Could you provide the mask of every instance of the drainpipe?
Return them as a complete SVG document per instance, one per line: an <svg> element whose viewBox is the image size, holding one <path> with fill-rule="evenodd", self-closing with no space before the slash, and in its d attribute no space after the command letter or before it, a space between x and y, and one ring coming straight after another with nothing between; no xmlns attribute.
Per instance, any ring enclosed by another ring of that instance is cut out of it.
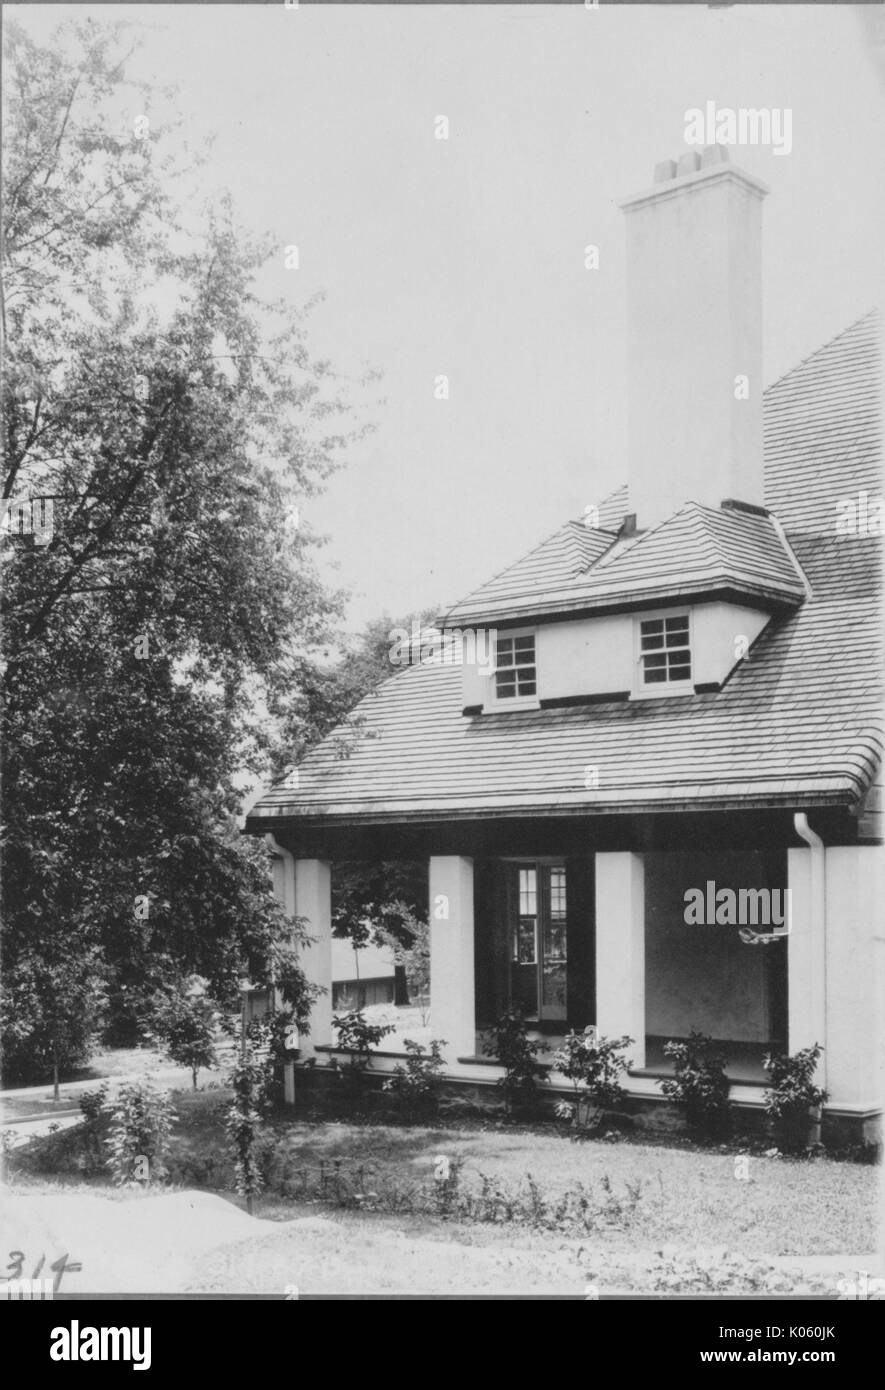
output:
<svg viewBox="0 0 885 1390"><path fill-rule="evenodd" d="M815 1029L820 1025L821 1035L811 1040L826 1045L826 856L824 843L820 836L810 828L806 813L798 812L794 814L794 828L798 836L809 846L811 857L811 914L809 926L811 937L812 968L811 973L812 1016L815 1021ZM818 1082L824 1089L826 1085L826 1050L818 1063Z"/></svg>

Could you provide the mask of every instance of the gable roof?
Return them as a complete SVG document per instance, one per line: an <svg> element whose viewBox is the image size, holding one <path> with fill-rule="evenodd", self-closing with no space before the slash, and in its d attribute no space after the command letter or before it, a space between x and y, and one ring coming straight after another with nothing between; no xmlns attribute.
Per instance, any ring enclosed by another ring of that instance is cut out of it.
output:
<svg viewBox="0 0 885 1390"><path fill-rule="evenodd" d="M359 704L364 733L341 761L330 738L310 752L301 765L298 791L274 787L258 801L249 818L253 828L274 818L377 822L496 815L580 814L664 809L852 805L866 792L881 758L880 542L874 537L836 535L832 499L865 486L878 494L878 432L875 336L863 319L778 382L766 402L767 476L771 500L780 497L791 520L785 548L770 517L737 509L685 508L655 531L608 546L587 573L565 578L570 586L591 584L594 569L635 585L653 577L655 564L672 563L677 579L687 562L678 537L691 537L692 563L732 568L782 590L786 600L723 688L715 693L464 716L460 666L436 663L406 668ZM572 536L549 562L560 573L575 560ZM800 605L786 606L803 574L811 590ZM598 787L585 788L587 765L598 768ZM818 402L812 424L796 402Z"/></svg>

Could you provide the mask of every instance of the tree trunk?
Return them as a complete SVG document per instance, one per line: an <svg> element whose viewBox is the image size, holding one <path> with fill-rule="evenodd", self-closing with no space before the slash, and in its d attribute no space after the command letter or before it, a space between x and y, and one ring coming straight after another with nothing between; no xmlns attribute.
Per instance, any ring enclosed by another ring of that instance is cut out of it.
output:
<svg viewBox="0 0 885 1390"><path fill-rule="evenodd" d="M395 965L394 984L394 1003L398 1006L410 1004L409 992L405 967L400 965Z"/></svg>
<svg viewBox="0 0 885 1390"><path fill-rule="evenodd" d="M54 1091L53 1098L56 1103L60 1100L59 1084L59 1071L57 1050L53 1050L53 1083Z"/></svg>
<svg viewBox="0 0 885 1390"><path fill-rule="evenodd" d="M192 1072L193 1090L196 1091L197 1087L197 1067L192 1068Z"/></svg>

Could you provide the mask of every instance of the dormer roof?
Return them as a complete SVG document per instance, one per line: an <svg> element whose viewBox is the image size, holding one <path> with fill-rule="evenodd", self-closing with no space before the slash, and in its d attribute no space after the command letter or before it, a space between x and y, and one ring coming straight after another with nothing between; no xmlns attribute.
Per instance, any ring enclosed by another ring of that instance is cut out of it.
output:
<svg viewBox="0 0 885 1390"><path fill-rule="evenodd" d="M773 609L797 606L806 597L807 585L793 553L776 521L765 510L728 502L718 509L690 501L664 522L646 532L621 537L572 522L523 559L457 605L445 617L446 626L477 626L556 615L605 611L702 599L727 599ZM566 551L573 565L578 552L577 539L567 540L582 528L596 544L583 543L590 559L580 568L567 569Z"/></svg>

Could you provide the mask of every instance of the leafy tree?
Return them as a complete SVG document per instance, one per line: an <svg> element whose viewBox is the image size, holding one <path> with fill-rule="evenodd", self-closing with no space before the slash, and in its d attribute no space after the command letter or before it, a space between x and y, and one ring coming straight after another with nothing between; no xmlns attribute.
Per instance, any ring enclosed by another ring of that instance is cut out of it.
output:
<svg viewBox="0 0 885 1390"><path fill-rule="evenodd" d="M178 173L148 91L126 84L124 49L131 25L75 24L57 44L41 45L8 23L4 122L6 194L0 309L6 368L3 390L4 498L38 495L52 500L51 527L3 542L5 883L3 924L5 1066L20 1073L44 1065L47 1032L71 986L57 962L88 960L92 981L108 991L112 1017L133 1027L155 991L168 993L185 973L202 974L220 1005L229 1005L240 973L269 982L277 959L290 950L289 927L271 893L266 851L240 835L236 821L243 779L267 774L274 751L276 713L311 672L340 612L340 597L326 593L317 576L310 527L290 524L297 502L315 493L359 433L332 367L309 355L304 311L258 301L254 286L258 269L282 249L254 244L238 231L230 205L210 209L195 231L174 201ZM59 1066L70 1066L83 1049L67 1030L57 1028ZM120 124L124 98L149 124Z"/></svg>
<svg viewBox="0 0 885 1390"><path fill-rule="evenodd" d="M215 1047L216 1025L216 1011L210 999L202 992L192 986L184 992L167 999L156 1009L154 1029L164 1044L166 1053L173 1062L191 1069L193 1089L197 1089L198 1069L214 1067L218 1061Z"/></svg>

